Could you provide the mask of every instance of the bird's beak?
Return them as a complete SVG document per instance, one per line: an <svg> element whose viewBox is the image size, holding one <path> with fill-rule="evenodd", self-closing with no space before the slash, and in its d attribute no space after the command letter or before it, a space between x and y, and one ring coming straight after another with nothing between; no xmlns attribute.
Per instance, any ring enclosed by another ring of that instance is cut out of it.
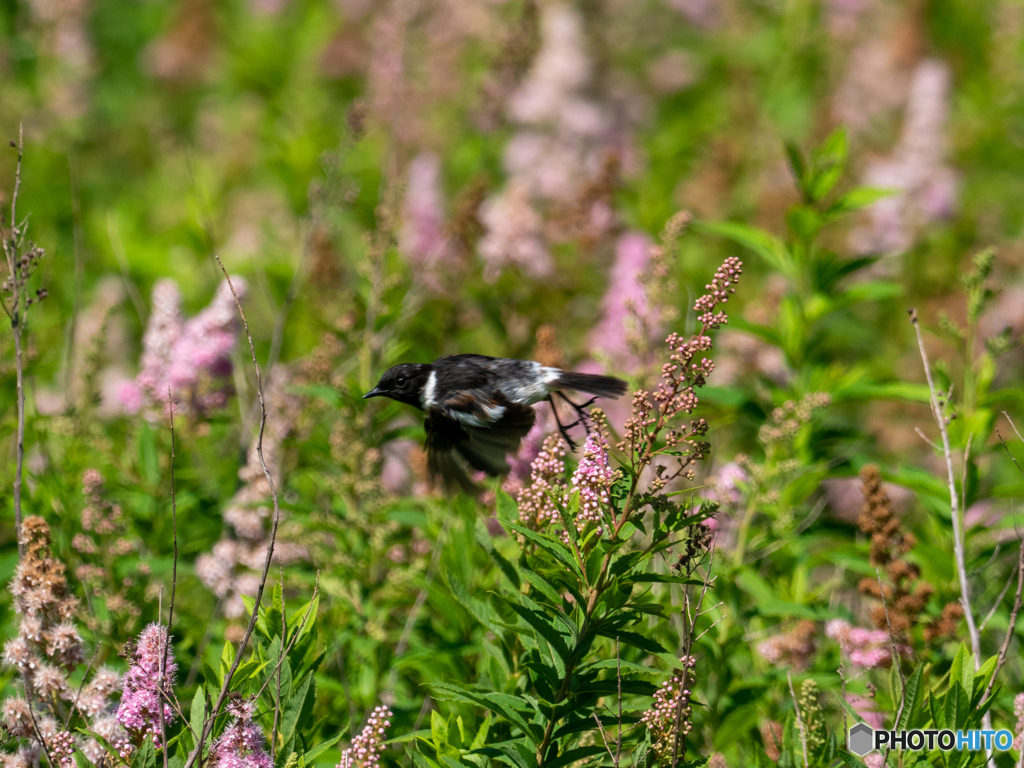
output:
<svg viewBox="0 0 1024 768"><path fill-rule="evenodd" d="M364 394L362 399L366 399L374 397L383 395L384 394L379 388L375 388Z"/></svg>

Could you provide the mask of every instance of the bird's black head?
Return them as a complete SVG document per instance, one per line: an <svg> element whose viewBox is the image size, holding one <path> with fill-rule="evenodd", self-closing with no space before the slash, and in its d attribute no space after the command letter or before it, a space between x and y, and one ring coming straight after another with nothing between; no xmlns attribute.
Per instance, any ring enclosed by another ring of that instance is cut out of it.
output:
<svg viewBox="0 0 1024 768"><path fill-rule="evenodd" d="M421 408L420 395L430 375L431 366L426 364L406 364L394 366L383 374L375 388L364 395L364 399L379 396L385 396L397 401Z"/></svg>

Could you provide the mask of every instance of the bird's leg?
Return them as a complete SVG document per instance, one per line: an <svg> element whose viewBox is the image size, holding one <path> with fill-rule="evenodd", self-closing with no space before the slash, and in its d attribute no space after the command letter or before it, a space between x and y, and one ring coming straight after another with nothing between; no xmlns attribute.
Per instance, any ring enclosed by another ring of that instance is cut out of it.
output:
<svg viewBox="0 0 1024 768"><path fill-rule="evenodd" d="M582 424L586 433L589 437L589 426L588 422L590 417L589 413L586 409L598 399L596 396L581 404L577 404L560 391L556 393L571 406L575 411L578 417L576 421L566 427L569 428Z"/></svg>
<svg viewBox="0 0 1024 768"><path fill-rule="evenodd" d="M572 451L576 451L577 445L571 438L568 433L568 428L575 425L575 423L567 426L563 425L560 420L555 403L551 395L546 398L551 407L556 423L563 438L567 443Z"/></svg>

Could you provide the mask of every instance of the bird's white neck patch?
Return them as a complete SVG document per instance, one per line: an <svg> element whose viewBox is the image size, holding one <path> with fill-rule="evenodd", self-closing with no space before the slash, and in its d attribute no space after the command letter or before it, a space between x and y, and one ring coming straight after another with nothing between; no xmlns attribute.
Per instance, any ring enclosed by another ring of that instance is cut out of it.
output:
<svg viewBox="0 0 1024 768"><path fill-rule="evenodd" d="M436 371L431 371L427 381L422 390L420 396L421 407L426 410L432 407L436 404L435 398L437 382L437 376Z"/></svg>

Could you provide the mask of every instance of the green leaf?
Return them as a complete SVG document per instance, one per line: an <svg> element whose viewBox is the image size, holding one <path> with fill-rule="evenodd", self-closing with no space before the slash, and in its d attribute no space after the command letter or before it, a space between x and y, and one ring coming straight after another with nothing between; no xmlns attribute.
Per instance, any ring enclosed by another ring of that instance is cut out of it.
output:
<svg viewBox="0 0 1024 768"><path fill-rule="evenodd" d="M499 745L497 748L514 762L512 763L520 768L537 768L536 756L519 741L505 742Z"/></svg>
<svg viewBox="0 0 1024 768"><path fill-rule="evenodd" d="M562 599L554 587L542 576L536 572L528 569L523 571L523 574L528 583L535 588L551 601L555 605L561 605Z"/></svg>
<svg viewBox="0 0 1024 768"><path fill-rule="evenodd" d="M828 221L833 221L869 206L881 199L892 195L897 191L892 189L865 187L856 187L838 198L824 213L824 218Z"/></svg>
<svg viewBox="0 0 1024 768"><path fill-rule="evenodd" d="M951 682L956 681L960 681L965 691L969 691L973 693L975 672L973 655L968 650L965 644L961 643L959 646L952 662L949 674Z"/></svg>
<svg viewBox="0 0 1024 768"><path fill-rule="evenodd" d="M963 729L970 715L970 700L960 681L958 680L952 682L946 696L944 714L947 727L954 730Z"/></svg>
<svg viewBox="0 0 1024 768"><path fill-rule="evenodd" d="M428 685L436 699L460 701L477 705L494 712L520 728L524 733L526 740L535 746L540 734L535 732L536 728L530 725L519 711L530 713L535 709L531 703L506 694L479 692L451 684L434 683Z"/></svg>
<svg viewBox="0 0 1024 768"><path fill-rule="evenodd" d="M944 710L942 706L935 695L929 693L928 700L928 704L934 726L940 729L946 728Z"/></svg>
<svg viewBox="0 0 1024 768"><path fill-rule="evenodd" d="M843 128L839 128L829 135L818 150L814 153L813 162L814 169L809 186L809 195L814 202L820 200L829 193L841 177L845 169L848 153L848 144L846 132Z"/></svg>
<svg viewBox="0 0 1024 768"><path fill-rule="evenodd" d="M640 743L634 751L633 758L632 768L642 768L645 766L650 745L649 737L640 742Z"/></svg>
<svg viewBox="0 0 1024 768"><path fill-rule="evenodd" d="M565 663L568 663L571 656L571 652L558 630L541 611L528 608L507 600L506 604L514 611L532 628L551 645L553 649Z"/></svg>
<svg viewBox="0 0 1024 768"><path fill-rule="evenodd" d="M591 746L578 747L566 751L554 759L550 759L545 761L546 768L557 768L606 752L605 747L601 746L593 745Z"/></svg>
<svg viewBox="0 0 1024 768"><path fill-rule="evenodd" d="M568 720L553 733L553 740L557 741L565 736L594 729L595 723L594 716L588 717L578 717ZM614 715L604 715L599 718L603 727L616 727L618 723L618 717ZM623 725L631 725L640 721L640 717L635 715L623 715L622 721Z"/></svg>
<svg viewBox="0 0 1024 768"><path fill-rule="evenodd" d="M339 742L342 734L338 733L333 737L314 746L307 750L303 756L306 765L312 765L316 757L322 754Z"/></svg>
<svg viewBox="0 0 1024 768"><path fill-rule="evenodd" d="M889 688L890 698L894 705L894 707L898 707L898 703L903 699L903 694L902 683L899 672L899 668L895 665L891 665L889 671Z"/></svg>
<svg viewBox="0 0 1024 768"><path fill-rule="evenodd" d="M747 248L763 258L771 266L790 279L795 278L796 270L792 257L783 241L771 234L761 229L748 225L735 222L694 222L693 226L698 231L721 236Z"/></svg>
<svg viewBox="0 0 1024 768"><path fill-rule="evenodd" d="M202 686L198 686L193 698L190 713L190 721L189 725L195 741L198 742L201 734L206 715L206 701Z"/></svg>
<svg viewBox="0 0 1024 768"><path fill-rule="evenodd" d="M494 546L490 535L482 518L477 518L475 529L476 540L480 544L506 577L512 584L514 589L518 591L521 585L521 581L517 567L506 559Z"/></svg>
<svg viewBox="0 0 1024 768"><path fill-rule="evenodd" d="M154 746L152 740L143 740L142 746L133 754L131 764L132 768L155 768L156 760L156 756Z"/></svg>
<svg viewBox="0 0 1024 768"><path fill-rule="evenodd" d="M518 508L516 503L508 493L503 490L498 490L496 497L496 514L498 519L503 525L515 522L518 518Z"/></svg>
<svg viewBox="0 0 1024 768"><path fill-rule="evenodd" d="M572 553L558 542L517 523L508 523L511 528L552 555L566 566L583 581L583 574Z"/></svg>
<svg viewBox="0 0 1024 768"><path fill-rule="evenodd" d="M652 573L632 575L624 578L622 583L659 583L663 584L668 583L693 585L694 586L702 586L703 582L701 579L665 574Z"/></svg>
<svg viewBox="0 0 1024 768"><path fill-rule="evenodd" d="M435 709L430 712L431 718L431 737L434 747L439 750L448 744L449 740L449 729L450 721L445 720Z"/></svg>
<svg viewBox="0 0 1024 768"><path fill-rule="evenodd" d="M478 749L484 746L487 741L487 737L491 723L492 717L490 713L488 713L481 724L470 746L470 749Z"/></svg>
<svg viewBox="0 0 1024 768"><path fill-rule="evenodd" d="M287 639L296 646L300 643L314 631L318 614L320 597L317 593L310 601L300 606L289 620L289 633L293 636ZM293 640L295 632L299 632L298 637Z"/></svg>
<svg viewBox="0 0 1024 768"><path fill-rule="evenodd" d="M226 641L222 649L220 669L221 669L221 680L224 677L234 661L235 657L235 653L233 645L228 641Z"/></svg>
<svg viewBox="0 0 1024 768"><path fill-rule="evenodd" d="M799 147L794 143L790 141L786 141L784 145L790 168L801 191L806 193L804 188L805 184L806 170L805 162Z"/></svg>
<svg viewBox="0 0 1024 768"><path fill-rule="evenodd" d="M294 735L301 716L306 706L311 690L315 693L314 675L308 674L298 686L295 692L287 701L284 707L281 719L281 730L282 738L286 742Z"/></svg>
<svg viewBox="0 0 1024 768"><path fill-rule="evenodd" d="M923 664L920 664L914 671L906 683L904 690L902 713L895 730L901 730L908 729L915 713L920 708L923 692L922 678L923 672Z"/></svg>
<svg viewBox="0 0 1024 768"><path fill-rule="evenodd" d="M816 237L823 223L816 211L812 208L807 206L794 206L786 213L786 221L791 230L801 239L809 242Z"/></svg>
<svg viewBox="0 0 1024 768"><path fill-rule="evenodd" d="M604 627L597 630L597 634L613 639L618 638L621 643L628 645L653 654L663 653L667 652L661 645L652 639L633 632L629 632L614 628Z"/></svg>
<svg viewBox="0 0 1024 768"><path fill-rule="evenodd" d="M976 673L973 681L972 702L972 708L977 709L981 701L981 697L992 678L995 672L998 657L994 656L988 659L980 668Z"/></svg>
<svg viewBox="0 0 1024 768"><path fill-rule="evenodd" d="M496 635L502 635L502 629L494 612L489 605L471 596L462 581L452 570L446 570L444 576L447 586L453 597L481 624Z"/></svg>
<svg viewBox="0 0 1024 768"><path fill-rule="evenodd" d="M862 715L842 696L837 694L836 698L840 703L848 715L853 719L854 723L860 722L864 722Z"/></svg>
<svg viewBox="0 0 1024 768"><path fill-rule="evenodd" d="M867 768L865 764L855 756L843 750L838 752L837 756L843 763L851 768Z"/></svg>

